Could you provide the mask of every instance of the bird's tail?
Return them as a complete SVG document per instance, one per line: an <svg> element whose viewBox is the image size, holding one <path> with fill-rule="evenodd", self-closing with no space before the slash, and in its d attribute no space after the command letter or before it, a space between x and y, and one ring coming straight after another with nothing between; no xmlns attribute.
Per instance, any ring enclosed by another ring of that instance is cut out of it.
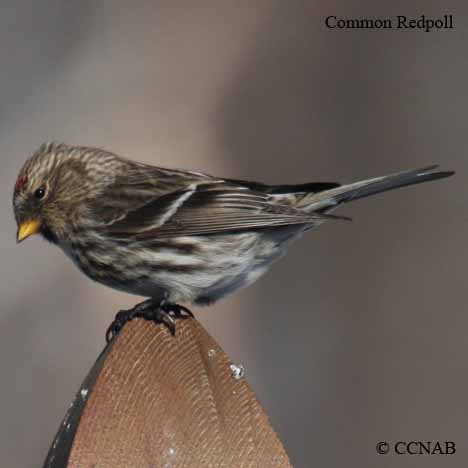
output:
<svg viewBox="0 0 468 468"><path fill-rule="evenodd" d="M402 187L439 179L451 176L455 173L451 171L435 171L438 165L433 165L419 169L406 171L349 184L339 186L307 195L301 199L297 207L303 209L308 212L313 212L326 213L340 204L360 199L372 195Z"/></svg>

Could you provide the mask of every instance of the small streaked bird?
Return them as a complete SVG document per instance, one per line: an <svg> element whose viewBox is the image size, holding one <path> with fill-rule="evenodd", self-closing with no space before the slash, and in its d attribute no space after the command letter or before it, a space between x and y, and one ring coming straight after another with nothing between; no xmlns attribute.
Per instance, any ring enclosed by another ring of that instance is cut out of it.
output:
<svg viewBox="0 0 468 468"><path fill-rule="evenodd" d="M144 317L166 325L174 334L176 317L191 315L190 311L179 303L210 304L238 289L249 285L266 272L272 263L286 252L288 246L305 232L328 220L347 219L330 213L341 204L392 189L447 177L454 172L437 172L436 165L343 185L325 182L271 186L256 182L220 178L197 172L161 168L128 160L101 149L48 143L41 146L24 165L20 171L14 189L13 206L18 229L16 238L19 242L36 233L60 247L87 277L113 288L149 298L132 309L120 311L107 331L107 340L112 339L127 321L135 317Z"/></svg>

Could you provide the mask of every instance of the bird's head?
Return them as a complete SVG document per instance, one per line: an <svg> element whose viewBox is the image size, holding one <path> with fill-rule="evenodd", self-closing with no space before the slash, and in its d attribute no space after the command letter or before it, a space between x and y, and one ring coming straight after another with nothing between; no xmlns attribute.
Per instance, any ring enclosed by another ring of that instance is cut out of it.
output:
<svg viewBox="0 0 468 468"><path fill-rule="evenodd" d="M49 143L41 146L24 165L20 171L14 188L13 203L14 212L18 228L17 233L17 243L22 241L33 234L40 233L48 240L55 243L64 238L70 226L79 207L90 194L89 171L83 158L83 149L68 146L64 144Z"/></svg>

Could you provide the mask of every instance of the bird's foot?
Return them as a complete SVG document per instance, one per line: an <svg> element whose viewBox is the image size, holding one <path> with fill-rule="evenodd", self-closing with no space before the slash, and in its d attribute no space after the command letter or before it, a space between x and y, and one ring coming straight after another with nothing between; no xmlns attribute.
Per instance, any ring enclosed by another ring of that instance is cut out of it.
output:
<svg viewBox="0 0 468 468"><path fill-rule="evenodd" d="M125 324L135 318L143 318L159 324L164 324L169 330L174 337L176 329L175 319L193 318L192 312L187 308L178 304L170 303L166 301L156 302L151 299L149 299L128 310L122 310L117 313L113 321L106 331L106 342L109 343L121 330Z"/></svg>

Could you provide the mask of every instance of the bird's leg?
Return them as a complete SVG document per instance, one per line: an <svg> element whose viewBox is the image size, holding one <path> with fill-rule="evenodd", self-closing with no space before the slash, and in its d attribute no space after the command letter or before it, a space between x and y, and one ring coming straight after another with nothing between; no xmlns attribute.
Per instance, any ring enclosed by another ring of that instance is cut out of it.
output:
<svg viewBox="0 0 468 468"><path fill-rule="evenodd" d="M116 315L114 320L108 328L106 334L106 341L109 342L116 336L127 322L135 318L141 318L166 325L166 326L174 337L176 328L175 318L182 318L193 317L192 312L186 307L176 304L170 303L165 300L159 301L152 299L148 299L138 304L131 309L119 311Z"/></svg>

